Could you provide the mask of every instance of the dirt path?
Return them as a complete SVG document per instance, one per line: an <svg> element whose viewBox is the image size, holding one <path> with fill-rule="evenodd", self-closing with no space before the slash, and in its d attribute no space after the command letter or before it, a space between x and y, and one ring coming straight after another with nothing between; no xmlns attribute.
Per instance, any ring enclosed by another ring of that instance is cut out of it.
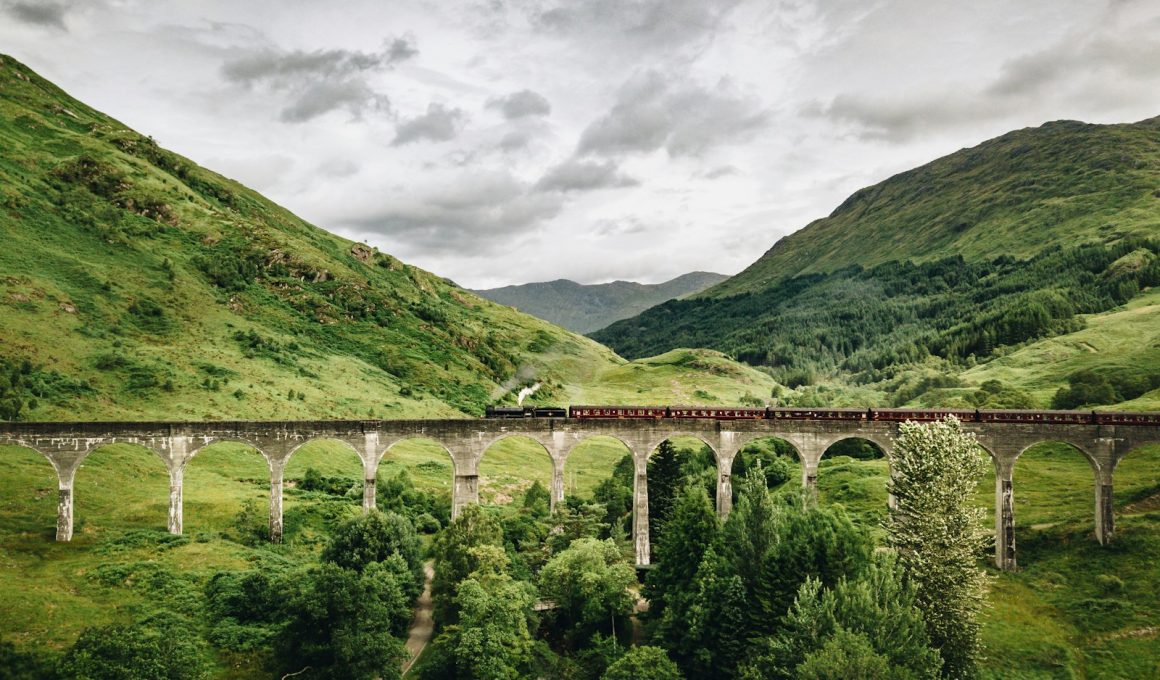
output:
<svg viewBox="0 0 1160 680"><path fill-rule="evenodd" d="M425 581L424 589L418 600L411 628L405 646L407 653L407 660L403 663L401 671L403 675L407 674L431 638L433 631L433 608L431 590L434 571L432 562L428 562L424 565Z"/></svg>

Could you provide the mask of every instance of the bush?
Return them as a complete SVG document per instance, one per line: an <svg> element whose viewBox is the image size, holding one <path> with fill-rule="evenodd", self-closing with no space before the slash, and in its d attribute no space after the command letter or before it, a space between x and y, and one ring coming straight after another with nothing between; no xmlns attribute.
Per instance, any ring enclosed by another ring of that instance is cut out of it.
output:
<svg viewBox="0 0 1160 680"><path fill-rule="evenodd" d="M65 677L98 680L135 680L141 678L154 678L170 680L193 680L206 677L207 667L203 645L194 632L196 628L189 622L171 613L162 612L133 625L112 625L85 629L71 649L63 657L59 666L60 673Z"/></svg>
<svg viewBox="0 0 1160 680"><path fill-rule="evenodd" d="M362 571L373 563L382 562L398 554L412 574L412 581L405 589L413 598L421 591L424 578L420 542L411 523L407 518L392 512L384 513L375 510L341 523L333 532L330 540L322 552L321 559L347 569Z"/></svg>
<svg viewBox="0 0 1160 680"><path fill-rule="evenodd" d="M662 649L650 646L641 646L632 648L618 660L608 667L607 671L601 676L601 680L681 680L682 676L676 664L670 659Z"/></svg>

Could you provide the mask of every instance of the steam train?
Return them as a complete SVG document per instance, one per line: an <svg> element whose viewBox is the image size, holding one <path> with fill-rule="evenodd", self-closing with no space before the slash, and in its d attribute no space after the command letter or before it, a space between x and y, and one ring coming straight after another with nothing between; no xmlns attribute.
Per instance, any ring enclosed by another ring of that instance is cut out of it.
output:
<svg viewBox="0 0 1160 680"><path fill-rule="evenodd" d="M620 406L574 405L567 408L542 406L486 407L485 418L570 418L583 420L598 419L663 419L760 420L820 420L900 422L909 421L926 422L940 420L951 414L964 422L1003 423L1099 424L1120 425L1160 425L1160 413L1076 411L929 409L815 408L668 406Z"/></svg>

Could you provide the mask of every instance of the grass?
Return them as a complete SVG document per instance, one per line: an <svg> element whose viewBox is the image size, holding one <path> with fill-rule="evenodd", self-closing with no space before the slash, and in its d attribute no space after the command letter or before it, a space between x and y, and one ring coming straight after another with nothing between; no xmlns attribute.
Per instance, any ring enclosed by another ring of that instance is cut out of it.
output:
<svg viewBox="0 0 1160 680"><path fill-rule="evenodd" d="M1160 290L1150 290L1117 310L1083 317L1086 327L1076 332L1034 342L963 373L962 379L977 386L988 380L998 380L1027 391L1041 404L1048 404L1057 390L1066 384L1066 377L1079 369L1109 370L1145 373L1160 365ZM1136 399L1119 404L1115 408L1126 410L1160 410L1160 390L1155 390Z"/></svg>

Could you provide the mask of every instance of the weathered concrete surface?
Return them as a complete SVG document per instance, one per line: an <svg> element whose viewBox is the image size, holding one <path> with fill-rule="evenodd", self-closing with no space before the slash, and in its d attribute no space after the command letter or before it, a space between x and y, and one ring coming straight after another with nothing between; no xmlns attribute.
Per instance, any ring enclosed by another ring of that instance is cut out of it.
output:
<svg viewBox="0 0 1160 680"><path fill-rule="evenodd" d="M803 486L815 486L819 461L830 446L843 439L860 438L876 443L889 457L899 424L879 421L775 420L574 420L570 419L464 420L427 421L288 421L7 423L0 425L0 442L30 447L44 454L57 470L60 492L57 539L65 542L72 538L73 508L73 478L84 459L99 447L115 443L132 443L147 447L163 461L170 473L169 531L181 533L183 469L204 446L223 441L241 442L258 450L267 462L271 477L270 538L281 541L283 469L295 452L306 442L329 439L346 445L363 461L365 510L374 507L376 474L380 460L399 442L415 438L433 439L445 448L453 467L453 516L468 504L479 502L478 464L488 447L511 436L527 437L541 445L553 466L551 497L553 508L564 498L563 470L567 457L577 444L593 436L610 436L624 443L635 460L633 530L638 565L649 564L647 459L663 440L677 436L697 437L712 449L718 460L717 511L723 518L731 510L731 467L734 457L749 441L775 436L792 445L802 464ZM990 454L996 469L996 563L1007 570L1016 567L1013 464L1028 447L1044 441L1066 442L1081 451L1092 465L1096 488L1094 510L1096 535L1101 544L1111 541L1114 531L1112 476L1118 462L1140 445L1160 442L1160 427L1136 425L1071 425L1040 423L963 423Z"/></svg>

